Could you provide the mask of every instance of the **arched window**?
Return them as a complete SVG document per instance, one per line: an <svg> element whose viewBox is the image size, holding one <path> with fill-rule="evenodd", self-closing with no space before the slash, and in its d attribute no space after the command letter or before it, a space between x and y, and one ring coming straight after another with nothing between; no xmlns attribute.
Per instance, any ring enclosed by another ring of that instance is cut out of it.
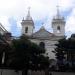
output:
<svg viewBox="0 0 75 75"><path fill-rule="evenodd" d="M44 42L40 42L39 46L44 49L45 49L45 43Z"/></svg>
<svg viewBox="0 0 75 75"><path fill-rule="evenodd" d="M25 33L28 33L28 27L25 27Z"/></svg>
<svg viewBox="0 0 75 75"><path fill-rule="evenodd" d="M59 27L58 25L57 30L60 30L60 26Z"/></svg>
<svg viewBox="0 0 75 75"><path fill-rule="evenodd" d="M57 33L60 33L60 26L57 26Z"/></svg>

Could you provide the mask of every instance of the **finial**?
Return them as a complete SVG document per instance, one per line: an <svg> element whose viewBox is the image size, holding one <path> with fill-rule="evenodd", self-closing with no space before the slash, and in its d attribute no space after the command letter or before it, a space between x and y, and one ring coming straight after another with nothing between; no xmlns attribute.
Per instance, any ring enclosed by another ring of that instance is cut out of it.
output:
<svg viewBox="0 0 75 75"><path fill-rule="evenodd" d="M44 25L44 22L42 22L42 25Z"/></svg>
<svg viewBox="0 0 75 75"><path fill-rule="evenodd" d="M23 16L23 20L24 22L24 18Z"/></svg>
<svg viewBox="0 0 75 75"><path fill-rule="evenodd" d="M45 29L44 26L44 22L42 22L42 26L41 29Z"/></svg>
<svg viewBox="0 0 75 75"><path fill-rule="evenodd" d="M30 10L30 8L32 7L28 7L29 12Z"/></svg>
<svg viewBox="0 0 75 75"><path fill-rule="evenodd" d="M43 25L41 28L41 29L45 29Z"/></svg>

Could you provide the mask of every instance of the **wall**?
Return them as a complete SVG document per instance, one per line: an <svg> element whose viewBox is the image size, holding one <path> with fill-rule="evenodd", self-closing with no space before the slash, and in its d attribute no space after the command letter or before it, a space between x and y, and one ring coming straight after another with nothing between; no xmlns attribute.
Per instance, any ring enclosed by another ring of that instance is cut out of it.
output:
<svg viewBox="0 0 75 75"><path fill-rule="evenodd" d="M17 72L14 70L2 69L0 69L0 75L22 75L22 72L20 71Z"/></svg>
<svg viewBox="0 0 75 75"><path fill-rule="evenodd" d="M57 42L58 41L52 40L43 40L35 39L31 39L31 41L39 45L40 42L44 42L45 44L46 53L44 54L46 55L51 59L55 59L55 54L51 51L54 51L55 45Z"/></svg>

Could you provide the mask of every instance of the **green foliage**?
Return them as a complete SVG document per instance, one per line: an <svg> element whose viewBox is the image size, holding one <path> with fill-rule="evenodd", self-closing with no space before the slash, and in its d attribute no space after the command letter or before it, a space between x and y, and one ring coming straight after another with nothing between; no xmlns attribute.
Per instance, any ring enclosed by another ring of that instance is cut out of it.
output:
<svg viewBox="0 0 75 75"><path fill-rule="evenodd" d="M74 65L75 61L75 38L71 37L67 39L66 38L60 39L58 42L58 44L56 44L56 47L54 51L53 52L55 53L57 61L58 67L59 65L60 70L64 67L63 71L66 67L67 68L71 70L75 69L74 68L75 64ZM65 59L65 63L64 61ZM73 68L73 69L72 69L72 68Z"/></svg>
<svg viewBox="0 0 75 75"><path fill-rule="evenodd" d="M66 38L62 38L64 39L60 39L56 45L55 43L56 47L54 51L57 61L57 65L58 65L60 71L63 71L65 69L63 68L65 63L64 60L67 58L65 57L66 53L68 44Z"/></svg>
<svg viewBox="0 0 75 75"><path fill-rule="evenodd" d="M65 60L64 54L65 56L65 51L67 44L66 39L64 38L60 40L59 39L58 44L54 44L56 45L55 52L56 58L61 61L63 61L64 58Z"/></svg>
<svg viewBox="0 0 75 75"><path fill-rule="evenodd" d="M26 69L26 70L30 68L33 69L43 69L48 68L49 62L49 61L48 57L45 57L44 55L45 51L46 50L42 48L36 44L31 42L29 39L29 37L25 36L24 35L17 39L13 39L11 44L7 43L7 42L3 36L1 34L0 43L0 67L7 68L15 69L18 70L18 69L21 70ZM3 51L4 53L5 51L5 55L4 64L2 64Z"/></svg>
<svg viewBox="0 0 75 75"><path fill-rule="evenodd" d="M30 68L34 68L34 69L38 68L38 64L42 65L44 63L46 67L47 62L48 64L48 58L46 61L46 58L43 54L45 53L45 49L43 49L39 46L34 43L32 43L29 39L28 41L28 37L24 36L22 36L18 39L16 39L12 40L12 46L11 44L12 50L10 52L9 59L7 60L11 61L9 63L9 67L12 68L19 69ZM44 60L45 58L45 62Z"/></svg>
<svg viewBox="0 0 75 75"><path fill-rule="evenodd" d="M9 45L5 39L3 35L0 34L0 67L5 67L6 65L7 60L9 51L10 50L10 46ZM4 63L2 64L3 52L5 52Z"/></svg>

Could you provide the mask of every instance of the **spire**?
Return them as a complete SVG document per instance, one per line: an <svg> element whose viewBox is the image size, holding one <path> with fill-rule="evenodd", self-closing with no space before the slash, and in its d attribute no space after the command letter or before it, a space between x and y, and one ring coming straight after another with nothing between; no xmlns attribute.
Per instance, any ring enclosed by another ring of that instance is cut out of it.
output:
<svg viewBox="0 0 75 75"><path fill-rule="evenodd" d="M32 17L30 15L30 7L28 7L28 11L27 15L26 20L32 20Z"/></svg>
<svg viewBox="0 0 75 75"><path fill-rule="evenodd" d="M57 4L57 13L56 18L60 19L58 18L60 18L60 14L59 7Z"/></svg>
<svg viewBox="0 0 75 75"><path fill-rule="evenodd" d="M28 7L28 16L30 16L30 7Z"/></svg>

